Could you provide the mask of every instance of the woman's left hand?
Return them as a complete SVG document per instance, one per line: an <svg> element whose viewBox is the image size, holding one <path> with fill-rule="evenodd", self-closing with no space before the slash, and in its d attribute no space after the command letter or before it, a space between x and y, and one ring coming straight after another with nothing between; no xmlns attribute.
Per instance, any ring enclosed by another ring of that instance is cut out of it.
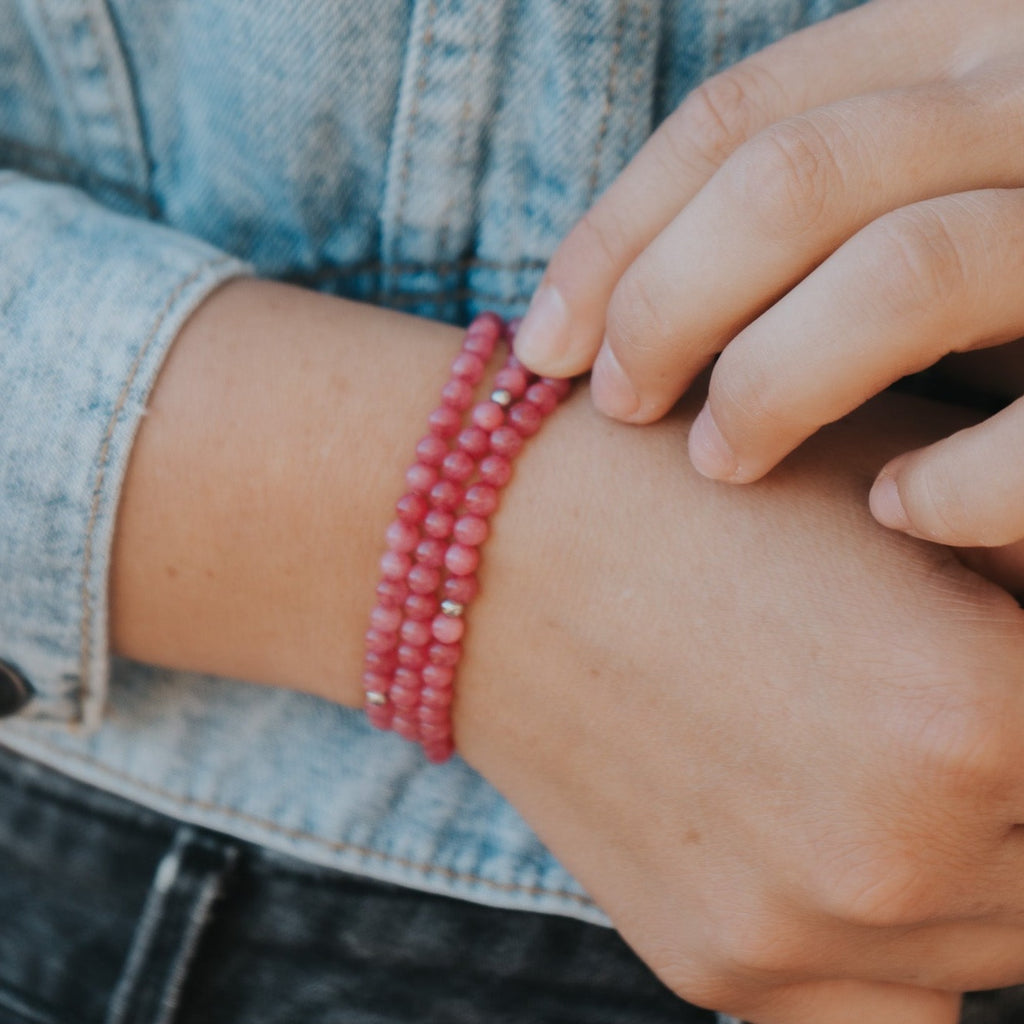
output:
<svg viewBox="0 0 1024 1024"><path fill-rule="evenodd" d="M723 352L711 378L708 404L690 436L691 457L704 474L741 483L759 478L817 428L844 415L894 380L956 351L996 345L1024 335L1024 15L1023 0L876 0L794 35L705 82L670 116L556 252L518 337L517 350L529 367L562 376L593 367L592 390L599 409L637 424L662 417L716 352ZM1024 501L1005 501L1009 487L1024 496L1024 469L1014 475L1024 429L1024 402L997 418L895 463L882 472L897 484L914 533L952 544L1003 544L1024 535Z"/></svg>

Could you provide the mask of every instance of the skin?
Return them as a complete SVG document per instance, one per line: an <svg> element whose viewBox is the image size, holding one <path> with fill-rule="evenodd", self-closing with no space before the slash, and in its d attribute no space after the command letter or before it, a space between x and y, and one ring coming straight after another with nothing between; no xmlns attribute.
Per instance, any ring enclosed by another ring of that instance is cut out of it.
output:
<svg viewBox="0 0 1024 1024"><path fill-rule="evenodd" d="M1017 765L1024 710L1024 613L1004 591L969 571L949 550L878 529L863 502L870 480L894 453L964 425L962 417L924 403L889 398L818 437L769 479L742 489L717 487L677 459L695 410L681 409L643 432L606 420L577 392L523 451L484 552L481 595L472 607L454 714L459 751L509 798L606 911L640 955L679 995L762 1024L954 1024L961 991L1024 979L1024 784ZM289 687L357 706L362 644L384 532L404 471L460 340L451 328L275 284L238 280L213 294L184 328L160 376L131 457L115 534L111 619L115 651L145 661Z"/></svg>
<svg viewBox="0 0 1024 1024"><path fill-rule="evenodd" d="M1005 344L1023 335L1024 170L1019 143L1024 116L1024 4L1017 0L878 0L785 39L703 84L672 114L555 253L516 343L520 358L539 373L577 374L593 366L592 392L599 409L625 422L648 423L664 415L717 353L707 398L688 438L695 468L712 478L741 484L759 479L822 425L838 419L905 374L925 368L947 354ZM885 525L945 544L999 547L1024 539L1024 402L1018 387L1007 410L929 446L903 453L880 470L870 497L872 512Z"/></svg>

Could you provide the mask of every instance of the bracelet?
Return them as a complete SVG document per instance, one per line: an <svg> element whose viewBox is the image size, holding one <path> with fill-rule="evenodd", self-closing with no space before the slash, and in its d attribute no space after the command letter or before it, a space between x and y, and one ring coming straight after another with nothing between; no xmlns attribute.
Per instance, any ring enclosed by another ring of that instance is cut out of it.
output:
<svg viewBox="0 0 1024 1024"><path fill-rule="evenodd" d="M454 753L451 712L455 672L461 658L466 609L478 594L479 549L489 535L489 520L498 507L500 491L511 479L513 459L571 389L570 381L532 376L510 352L516 324L507 325L493 313L483 313L470 324L441 395L442 403L428 418L428 432L416 446L416 461L405 474L407 490L395 505L396 517L386 531L386 550L380 562L381 578L366 635L363 680L366 715L373 726L421 744L429 761L442 764ZM489 398L473 407L475 390L485 376L487 365L501 340L509 341L510 353L495 377Z"/></svg>

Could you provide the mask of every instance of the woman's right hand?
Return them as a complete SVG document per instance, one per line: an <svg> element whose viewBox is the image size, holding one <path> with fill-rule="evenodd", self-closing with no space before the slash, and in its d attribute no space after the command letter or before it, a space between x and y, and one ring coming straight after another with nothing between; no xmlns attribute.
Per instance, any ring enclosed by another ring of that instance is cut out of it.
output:
<svg viewBox="0 0 1024 1024"><path fill-rule="evenodd" d="M702 481L683 459L687 414L639 430L608 422L578 394L524 451L483 555L483 592L472 610L457 705L457 740L466 758L498 786L605 909L630 943L673 989L690 1000L764 1024L935 1024L957 1020L958 992L1024 980L1024 775L1018 758L1024 723L1024 613L1007 594L967 571L950 551L887 532L871 520L864 498L876 470L892 453L950 430L950 414L924 403L889 396L827 432L767 480L740 490Z"/></svg>

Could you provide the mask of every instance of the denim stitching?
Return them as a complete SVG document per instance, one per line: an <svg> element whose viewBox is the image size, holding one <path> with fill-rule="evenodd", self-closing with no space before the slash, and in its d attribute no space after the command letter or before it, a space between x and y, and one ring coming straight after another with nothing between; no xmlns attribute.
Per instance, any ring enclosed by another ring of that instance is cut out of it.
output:
<svg viewBox="0 0 1024 1024"><path fill-rule="evenodd" d="M423 273L444 274L459 272L469 269L489 270L497 272L509 272L541 270L546 266L547 260L526 257L516 260L505 261L473 257L429 263L423 262L402 262L392 263L380 260L367 260L345 266L320 268L311 271L279 272L281 279L312 281L324 280L385 272L402 275Z"/></svg>
<svg viewBox="0 0 1024 1024"><path fill-rule="evenodd" d="M178 285L170 295L137 353L116 401L98 452L95 464L96 470L89 518L87 524L83 555L81 598L82 602L82 619L80 631L80 667L81 693L78 699L77 722L82 720L85 708L93 695L89 666L91 655L91 636L93 609L90 585L95 528L98 520L111 444L118 420L127 402L142 362L175 304L184 291L210 270L231 260L226 256L204 263Z"/></svg>
<svg viewBox="0 0 1024 1024"><path fill-rule="evenodd" d="M33 737L29 742L37 745L58 758L67 758L85 764L94 770L125 782L155 796L159 797L182 809L216 812L230 819L263 828L284 838L308 841L333 852L350 853L417 871L425 876L439 875L452 881L477 884L497 892L518 893L530 896L552 896L565 899L586 908L596 908L594 901L588 897L575 893L536 886L497 882L480 876L389 854L376 849L338 840L329 840L301 830L286 828L272 821L216 804L184 797L137 778L121 770L110 767L80 753L68 750L42 739Z"/></svg>
<svg viewBox="0 0 1024 1024"><path fill-rule="evenodd" d="M588 186L588 198L586 204L588 208L593 204L598 185L604 146L610 122L613 103L616 97L619 84L619 65L621 60L623 39L625 30L628 0L619 0L616 15L617 20L613 47L610 63L608 83L595 150L595 156Z"/></svg>
<svg viewBox="0 0 1024 1024"><path fill-rule="evenodd" d="M437 11L437 0L429 0L423 35L419 47L416 80L411 108L409 114L400 177L400 191L395 214L395 228L401 227L406 206L411 169L411 152L420 110L420 98L425 91L427 75L427 52L432 46L434 38L433 26Z"/></svg>
<svg viewBox="0 0 1024 1024"><path fill-rule="evenodd" d="M464 151L467 139L470 116L472 107L468 92L475 87L475 73L479 58L479 35L474 37L468 72L468 91L461 110L456 141L453 151L454 155L453 168L456 174L462 164ZM441 218L441 227L438 248L443 255L446 251L450 233L450 218L455 208L456 202L456 191L452 189Z"/></svg>
<svg viewBox="0 0 1024 1024"><path fill-rule="evenodd" d="M723 57L726 35L725 17L726 13L727 0L718 0L716 7L715 20L716 24L714 45L712 49L711 70L714 74L720 69Z"/></svg>

